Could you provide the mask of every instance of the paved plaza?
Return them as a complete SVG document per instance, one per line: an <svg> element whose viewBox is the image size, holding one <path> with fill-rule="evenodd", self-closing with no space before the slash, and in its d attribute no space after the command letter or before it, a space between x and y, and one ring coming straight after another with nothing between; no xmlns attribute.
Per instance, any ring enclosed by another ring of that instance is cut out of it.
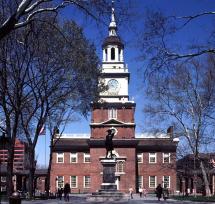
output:
<svg viewBox="0 0 215 204"><path fill-rule="evenodd" d="M138 194L135 194L133 199L125 199L121 201L113 202L114 201L108 202L90 202L86 201L86 195L82 195L80 194L74 195L74 194L70 196L70 201L68 202L66 202L63 200L60 201L59 199L43 200L26 201L22 201L22 204L31 204L29 203L38 204L79 204L96 204L107 203L112 204L110 203L117 204L144 204L159 204L157 203L163 204L167 203L168 204L190 204L195 203L204 204L208 204L208 202L200 202L182 201L178 201L170 199L169 199L166 201L163 200L159 201L158 201L156 197L150 195L145 198L140 198ZM8 202L1 202L1 204L8 204ZM214 203L215 204L215 202L210 202L210 204Z"/></svg>

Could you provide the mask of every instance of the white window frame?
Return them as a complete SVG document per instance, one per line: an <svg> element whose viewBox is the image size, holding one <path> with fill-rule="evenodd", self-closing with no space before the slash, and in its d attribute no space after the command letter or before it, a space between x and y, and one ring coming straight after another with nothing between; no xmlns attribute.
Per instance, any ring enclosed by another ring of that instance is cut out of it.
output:
<svg viewBox="0 0 215 204"><path fill-rule="evenodd" d="M171 154L169 153L163 153L163 163L171 163L170 157L171 159ZM168 162L165 162L165 159L168 159Z"/></svg>
<svg viewBox="0 0 215 204"><path fill-rule="evenodd" d="M57 159L56 163L57 162L58 163L64 163L64 158L64 153L60 152L57 152L59 153L55 153L58 155L56 157ZM63 159L63 161L61 162L59 162L58 159L61 158Z"/></svg>
<svg viewBox="0 0 215 204"><path fill-rule="evenodd" d="M91 186L91 176L87 175L89 176L84 176L83 179L84 188L90 188ZM86 177L90 178L89 179L89 185L86 185Z"/></svg>
<svg viewBox="0 0 215 204"><path fill-rule="evenodd" d="M123 160L118 160L116 166L116 172L119 173L124 173L125 163L125 161ZM120 167L121 164L123 166ZM119 164L120 162L120 165Z"/></svg>
<svg viewBox="0 0 215 204"><path fill-rule="evenodd" d="M90 163L91 162L91 158L90 153L84 153L84 163ZM86 158L89 158L89 161L86 161Z"/></svg>
<svg viewBox="0 0 215 204"><path fill-rule="evenodd" d="M58 190L59 188L59 177L62 177L63 178L62 182L63 180L62 184L62 187L60 188L64 188L64 176L57 176L56 187Z"/></svg>
<svg viewBox="0 0 215 204"><path fill-rule="evenodd" d="M156 188L157 184L157 176L149 176L149 188ZM153 186L151 186L151 177L155 177L155 185Z"/></svg>
<svg viewBox="0 0 215 204"><path fill-rule="evenodd" d="M78 153L75 153L71 152L70 155L70 163L78 163ZM72 161L72 158L75 158L75 162Z"/></svg>
<svg viewBox="0 0 215 204"><path fill-rule="evenodd" d="M140 175L138 177L138 188L142 187L143 189L143 177L144 176Z"/></svg>
<svg viewBox="0 0 215 204"><path fill-rule="evenodd" d="M157 153L149 153L149 163L152 164L157 163ZM153 162L152 163L151 158L155 158L155 161Z"/></svg>
<svg viewBox="0 0 215 204"><path fill-rule="evenodd" d="M78 176L73 175L71 176L70 177L70 184L71 188L74 188L72 189L77 188L78 188ZM72 177L75 177L76 178L76 182L75 180L76 183L76 186L73 186L72 183Z"/></svg>
<svg viewBox="0 0 215 204"><path fill-rule="evenodd" d="M137 153L137 162L139 163L143 163L143 153ZM140 158L140 162L139 160Z"/></svg>
<svg viewBox="0 0 215 204"><path fill-rule="evenodd" d="M117 119L117 109L115 108L109 108L108 111L108 119Z"/></svg>
<svg viewBox="0 0 215 204"><path fill-rule="evenodd" d="M171 183L170 180L171 182L171 177L167 175L163 176L162 179L163 183L162 181L163 185L163 188L166 183L167 185L167 186L165 187L170 188ZM168 177L168 183L165 182L164 178L167 177Z"/></svg>

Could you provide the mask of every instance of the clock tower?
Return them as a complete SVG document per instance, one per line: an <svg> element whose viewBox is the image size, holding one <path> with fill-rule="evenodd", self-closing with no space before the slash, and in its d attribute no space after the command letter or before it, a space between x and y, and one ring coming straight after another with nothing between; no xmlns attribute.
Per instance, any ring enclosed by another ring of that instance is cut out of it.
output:
<svg viewBox="0 0 215 204"><path fill-rule="evenodd" d="M101 93L100 92L100 97L101 101L112 102L117 102L128 101L129 99L128 94L128 90L129 76L130 74L126 65L124 62L124 58L123 54L124 50L124 45L121 40L119 36L117 34L117 28L115 18L114 8L112 8L111 21L109 27L109 35L105 39L102 46L103 53L102 68L102 74L100 79L106 86L107 84L107 90Z"/></svg>
<svg viewBox="0 0 215 204"><path fill-rule="evenodd" d="M114 8L112 8L111 19L109 26L109 32L108 36L104 40L102 47L103 56L102 63L102 70L100 78L100 81L106 85L107 89L99 94L99 99L97 103L93 103L92 118L90 126L91 126L91 139L105 139L107 129L111 128L115 128L117 133L113 139L130 139L135 137L135 128L134 117L135 105L134 101L129 101L128 88L130 73L128 72L128 68L124 61L124 45L121 39L117 33L117 26L115 16Z"/></svg>

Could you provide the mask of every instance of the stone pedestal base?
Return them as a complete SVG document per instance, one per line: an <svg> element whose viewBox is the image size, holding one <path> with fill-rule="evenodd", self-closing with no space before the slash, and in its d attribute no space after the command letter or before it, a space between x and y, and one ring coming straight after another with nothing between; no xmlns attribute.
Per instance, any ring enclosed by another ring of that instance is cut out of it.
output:
<svg viewBox="0 0 215 204"><path fill-rule="evenodd" d="M92 195L86 198L88 199L85 200L90 201L95 201L93 202L97 201L99 202L112 201L117 201L121 200L125 198L127 198L124 193L123 193L116 191L105 191L99 190L98 192L92 193Z"/></svg>
<svg viewBox="0 0 215 204"><path fill-rule="evenodd" d="M102 166L103 164L103 182L101 185L101 189L97 192L92 193L92 195L88 197L87 196L87 201L96 201L100 202L111 201L118 201L124 198L124 194L121 192L117 191L117 186L115 183L115 170L116 162L114 159L108 158L102 158L100 159Z"/></svg>

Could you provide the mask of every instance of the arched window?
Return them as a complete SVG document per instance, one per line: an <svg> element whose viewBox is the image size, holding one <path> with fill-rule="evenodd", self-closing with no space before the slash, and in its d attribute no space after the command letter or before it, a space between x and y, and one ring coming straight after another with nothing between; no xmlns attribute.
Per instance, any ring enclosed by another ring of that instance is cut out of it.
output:
<svg viewBox="0 0 215 204"><path fill-rule="evenodd" d="M115 49L113 48L111 48L111 60L115 60Z"/></svg>

